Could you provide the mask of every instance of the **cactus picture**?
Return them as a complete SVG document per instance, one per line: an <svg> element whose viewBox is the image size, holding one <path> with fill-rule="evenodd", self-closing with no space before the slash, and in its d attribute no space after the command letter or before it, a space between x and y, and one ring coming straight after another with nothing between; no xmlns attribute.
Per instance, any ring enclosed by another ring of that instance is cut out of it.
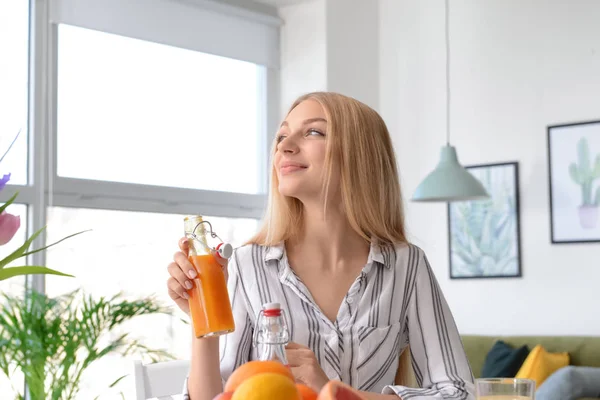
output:
<svg viewBox="0 0 600 400"><path fill-rule="evenodd" d="M552 243L593 242L600 241L600 121L573 124L552 126L548 128L550 196Z"/></svg>
<svg viewBox="0 0 600 400"><path fill-rule="evenodd" d="M582 192L582 202L581 206L596 206L600 205L600 186L596 188L595 194L592 193L592 185L594 181L600 178L600 153L596 154L595 160L593 164L590 161L590 152L587 138L583 137L578 141L577 148L577 161L569 165L569 172L571 177L575 183L581 186Z"/></svg>
<svg viewBox="0 0 600 400"><path fill-rule="evenodd" d="M489 200L454 202L448 205L449 227L450 277L454 279L458 278L513 277L521 276L519 217L518 163L492 164L468 167L467 170L480 180L490 195Z"/></svg>
<svg viewBox="0 0 600 400"><path fill-rule="evenodd" d="M581 187L582 193L582 200L579 213L581 226L586 229L594 228L598 224L597 212L600 202L600 186L595 188L595 194L593 191L593 184L600 176L600 152L596 155L594 164L590 163L590 152L587 138L583 137L579 139L577 146L577 162L571 163L569 167L569 173L574 182Z"/></svg>

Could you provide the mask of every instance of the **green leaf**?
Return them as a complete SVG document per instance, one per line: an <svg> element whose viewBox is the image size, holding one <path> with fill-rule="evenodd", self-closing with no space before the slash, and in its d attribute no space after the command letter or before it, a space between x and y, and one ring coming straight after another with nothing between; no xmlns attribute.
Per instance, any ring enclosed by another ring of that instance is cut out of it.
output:
<svg viewBox="0 0 600 400"><path fill-rule="evenodd" d="M41 233L45 228L45 226L32 235L29 239L26 240L24 244L4 259L0 261L0 269L4 268L7 264L19 258L23 257L42 251L59 243L67 239L72 237L83 233L88 231L82 231L68 236L58 241L51 244L32 251L27 251L32 243Z"/></svg>
<svg viewBox="0 0 600 400"><path fill-rule="evenodd" d="M580 176L585 180L587 180L588 176L591 172L590 159L589 148L587 140L584 136L578 142L577 146L578 164L580 172Z"/></svg>
<svg viewBox="0 0 600 400"><path fill-rule="evenodd" d="M81 231L70 235L63 238L51 244L32 251L24 253L20 256L25 256L39 252L49 248L58 244L70 238L81 234L92 230L84 230L86 231Z"/></svg>
<svg viewBox="0 0 600 400"><path fill-rule="evenodd" d="M593 173L593 178L595 179L600 178L600 154L597 154L595 161L595 165Z"/></svg>
<svg viewBox="0 0 600 400"><path fill-rule="evenodd" d="M14 201L17 197L19 192L16 192L6 203L1 206L0 207L0 213L4 212L7 207L14 202Z"/></svg>
<svg viewBox="0 0 600 400"><path fill-rule="evenodd" d="M46 267L40 266L20 266L16 267L12 267L0 269L0 281L20 275L41 274L59 275L60 276L73 277L73 275L68 274L57 271Z"/></svg>
<svg viewBox="0 0 600 400"><path fill-rule="evenodd" d="M126 378L129 374L125 374L127 375L124 375L115 380L114 382L109 385L109 388L112 388L118 384L122 379Z"/></svg>
<svg viewBox="0 0 600 400"><path fill-rule="evenodd" d="M8 256L2 260L0 260L0 269L4 268L8 264L13 261L23 256L23 252L27 251L32 242L39 236L45 227L39 230L32 235L29 239L27 239L23 245L14 251Z"/></svg>
<svg viewBox="0 0 600 400"><path fill-rule="evenodd" d="M575 163L571 163L569 166L569 173L572 180L576 183L580 185L582 183L580 178L579 171Z"/></svg>
<svg viewBox="0 0 600 400"><path fill-rule="evenodd" d="M483 252L487 252L491 249L494 238L493 237L493 213L489 212L484 215L483 219L480 223L482 228L481 232L481 236L479 240L478 248Z"/></svg>

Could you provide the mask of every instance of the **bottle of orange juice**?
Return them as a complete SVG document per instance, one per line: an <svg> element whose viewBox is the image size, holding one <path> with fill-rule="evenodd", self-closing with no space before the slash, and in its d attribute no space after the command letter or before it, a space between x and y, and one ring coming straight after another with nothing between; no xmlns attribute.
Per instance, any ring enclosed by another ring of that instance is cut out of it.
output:
<svg viewBox="0 0 600 400"><path fill-rule="evenodd" d="M194 287L188 291L190 311L194 332L197 338L217 336L233 332L235 327L225 276L217 258L223 258L228 259L232 253L231 244L223 243L213 230L211 223L196 215L184 217L184 225L185 235L188 240L189 248L189 259L199 275L193 280ZM217 246L211 247L215 239L219 239Z"/></svg>

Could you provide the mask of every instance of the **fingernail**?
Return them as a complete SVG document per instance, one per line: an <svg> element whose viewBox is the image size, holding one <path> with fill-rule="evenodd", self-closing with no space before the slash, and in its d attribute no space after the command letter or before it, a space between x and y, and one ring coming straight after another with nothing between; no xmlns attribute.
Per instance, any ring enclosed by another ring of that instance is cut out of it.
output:
<svg viewBox="0 0 600 400"><path fill-rule="evenodd" d="M188 272L189 277L193 279L194 278L197 276L197 272L193 269L190 269Z"/></svg>
<svg viewBox="0 0 600 400"><path fill-rule="evenodd" d="M186 281L185 283L185 287L189 290L190 288L191 290L193 286L191 282L190 281Z"/></svg>
<svg viewBox="0 0 600 400"><path fill-rule="evenodd" d="M184 292L183 295L183 296L185 299L189 299L189 297L188 293Z"/></svg>

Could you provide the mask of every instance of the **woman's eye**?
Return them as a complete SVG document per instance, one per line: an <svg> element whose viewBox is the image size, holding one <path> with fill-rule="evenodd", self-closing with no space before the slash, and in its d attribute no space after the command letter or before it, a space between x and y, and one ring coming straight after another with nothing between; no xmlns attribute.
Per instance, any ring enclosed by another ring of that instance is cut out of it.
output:
<svg viewBox="0 0 600 400"><path fill-rule="evenodd" d="M324 137L326 135L320 131L315 129L311 129L307 132L306 136L320 136Z"/></svg>
<svg viewBox="0 0 600 400"><path fill-rule="evenodd" d="M277 135L276 139L276 143L280 143L284 138L285 140L285 135Z"/></svg>

